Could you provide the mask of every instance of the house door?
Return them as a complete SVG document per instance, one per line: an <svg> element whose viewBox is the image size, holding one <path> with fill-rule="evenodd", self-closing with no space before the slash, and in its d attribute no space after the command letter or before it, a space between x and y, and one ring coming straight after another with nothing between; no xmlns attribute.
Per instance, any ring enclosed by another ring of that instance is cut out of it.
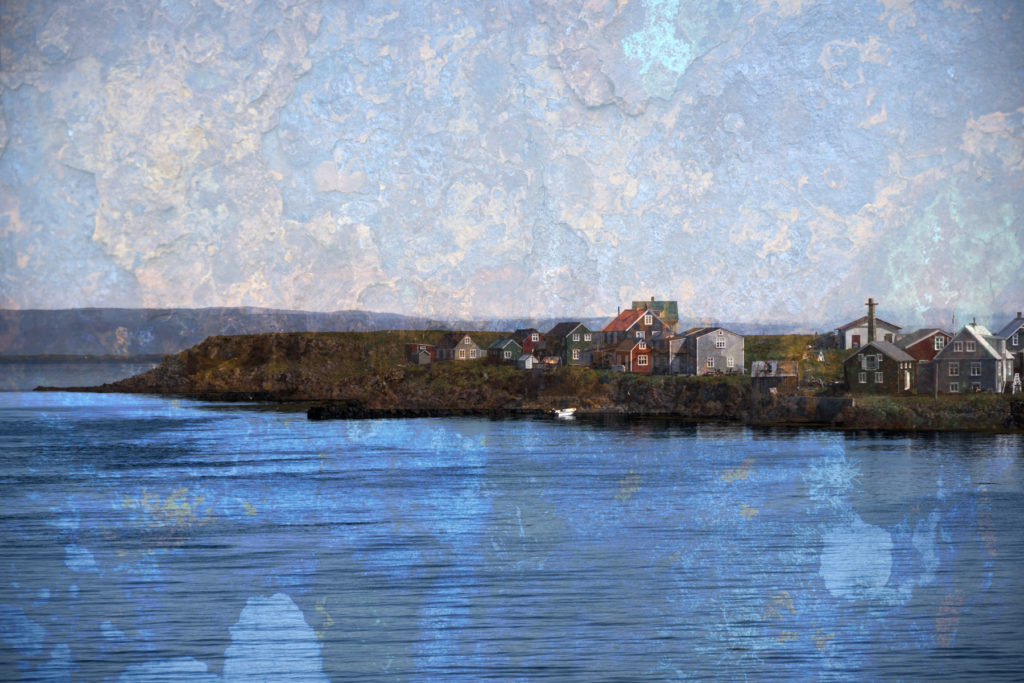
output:
<svg viewBox="0 0 1024 683"><path fill-rule="evenodd" d="M851 348L859 348L861 344L861 334L853 334L851 337Z"/></svg>
<svg viewBox="0 0 1024 683"><path fill-rule="evenodd" d="M903 391L910 391L911 385L911 374L908 369L903 371L904 379L904 384Z"/></svg>

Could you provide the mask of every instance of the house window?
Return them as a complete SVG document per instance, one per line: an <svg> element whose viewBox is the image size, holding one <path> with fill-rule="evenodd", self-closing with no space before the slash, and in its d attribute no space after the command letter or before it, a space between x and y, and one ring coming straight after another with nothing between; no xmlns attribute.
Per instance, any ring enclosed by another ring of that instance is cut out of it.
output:
<svg viewBox="0 0 1024 683"><path fill-rule="evenodd" d="M470 352L470 357L471 359L475 359L477 357L477 353L476 349L471 349Z"/></svg>
<svg viewBox="0 0 1024 683"><path fill-rule="evenodd" d="M645 341L640 341L638 345L640 350L646 350L647 346Z"/></svg>
<svg viewBox="0 0 1024 683"><path fill-rule="evenodd" d="M644 325L649 326L653 325L653 316L649 314L644 316Z"/></svg>
<svg viewBox="0 0 1024 683"><path fill-rule="evenodd" d="M970 375L973 377L977 377L981 376L981 362L972 362L970 366Z"/></svg>
<svg viewBox="0 0 1024 683"><path fill-rule="evenodd" d="M637 356L637 366L648 366L648 357L645 353Z"/></svg>
<svg viewBox="0 0 1024 683"><path fill-rule="evenodd" d="M864 360L864 369L873 371L878 369L879 365L879 356L872 354L868 354L862 357Z"/></svg>
<svg viewBox="0 0 1024 683"><path fill-rule="evenodd" d="M585 333L584 336L584 341L588 342L591 341L592 337L591 333Z"/></svg>
<svg viewBox="0 0 1024 683"><path fill-rule="evenodd" d="M874 382L878 384L883 383L883 372L875 372L874 375Z"/></svg>
<svg viewBox="0 0 1024 683"><path fill-rule="evenodd" d="M958 361L950 361L949 364L949 373L948 373L950 377L955 377L959 376L960 372L960 367Z"/></svg>
<svg viewBox="0 0 1024 683"><path fill-rule="evenodd" d="M572 359L575 360L579 360L580 358L580 349L573 349L572 352Z"/></svg>
<svg viewBox="0 0 1024 683"><path fill-rule="evenodd" d="M976 350L976 342L972 341L968 341L966 344L966 351L969 352L975 352Z"/></svg>
<svg viewBox="0 0 1024 683"><path fill-rule="evenodd" d="M858 382L864 385L867 381L867 373L865 372L859 372L858 375Z"/></svg>
<svg viewBox="0 0 1024 683"><path fill-rule="evenodd" d="M954 352L962 352L963 350L963 342L961 341L955 341L954 344Z"/></svg>
<svg viewBox="0 0 1024 683"><path fill-rule="evenodd" d="M951 382L949 385L949 393L959 393L959 382Z"/></svg>
<svg viewBox="0 0 1024 683"><path fill-rule="evenodd" d="M973 382L971 385L971 388L973 392L980 392L981 390L981 384L977 382Z"/></svg>
<svg viewBox="0 0 1024 683"><path fill-rule="evenodd" d="M512 357L512 352L509 350L505 350L504 353L504 358L507 359L511 359Z"/></svg>
<svg viewBox="0 0 1024 683"><path fill-rule="evenodd" d="M635 333L635 337L641 339L645 338L645 332L642 330L637 330Z"/></svg>
<svg viewBox="0 0 1024 683"><path fill-rule="evenodd" d="M1015 333L1012 337L1011 339L1011 343L1013 347L1019 346L1020 342L1020 337L1019 333Z"/></svg>
<svg viewBox="0 0 1024 683"><path fill-rule="evenodd" d="M537 333L532 333L531 336L531 341L536 342L540 341L539 340L539 334Z"/></svg>
<svg viewBox="0 0 1024 683"><path fill-rule="evenodd" d="M715 347L719 349L723 349L726 348L726 340L723 338L716 338L715 341Z"/></svg>
<svg viewBox="0 0 1024 683"><path fill-rule="evenodd" d="M944 347L945 343L945 339L940 335L936 335L934 338L934 348L936 351L940 350Z"/></svg>
<svg viewBox="0 0 1024 683"><path fill-rule="evenodd" d="M734 358L730 356L730 357L727 358L727 367L730 368L734 368L735 366Z"/></svg>
<svg viewBox="0 0 1024 683"><path fill-rule="evenodd" d="M579 333L575 333L572 337L572 341L576 342L580 341L580 337Z"/></svg>
<svg viewBox="0 0 1024 683"><path fill-rule="evenodd" d="M707 356L706 359L706 367L709 368L714 368L714 357L712 356Z"/></svg>
<svg viewBox="0 0 1024 683"><path fill-rule="evenodd" d="M465 359L466 357L466 350L464 349L459 349L458 354L459 359Z"/></svg>

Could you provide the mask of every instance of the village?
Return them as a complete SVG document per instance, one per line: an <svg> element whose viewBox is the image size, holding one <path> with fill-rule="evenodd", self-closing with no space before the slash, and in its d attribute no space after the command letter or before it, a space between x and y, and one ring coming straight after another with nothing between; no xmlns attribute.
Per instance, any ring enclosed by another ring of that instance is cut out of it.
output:
<svg viewBox="0 0 1024 683"><path fill-rule="evenodd" d="M748 371L754 387L773 394L795 391L802 381L797 361L762 359L745 364L745 336L718 326L695 327L678 333L678 302L652 299L634 301L599 331L575 321L559 322L546 332L532 328L518 329L484 347L477 344L469 332L448 332L436 344L406 343L405 360L409 364L479 361L534 371L567 366L579 366L644 375L742 375ZM830 387L834 393L891 395L989 393L1019 393L1024 372L1024 315L1020 312L996 334L974 320L955 332L932 327L909 332L876 316L877 302L869 298L866 315L815 339L805 354L824 362L826 353L842 352L842 380Z"/></svg>

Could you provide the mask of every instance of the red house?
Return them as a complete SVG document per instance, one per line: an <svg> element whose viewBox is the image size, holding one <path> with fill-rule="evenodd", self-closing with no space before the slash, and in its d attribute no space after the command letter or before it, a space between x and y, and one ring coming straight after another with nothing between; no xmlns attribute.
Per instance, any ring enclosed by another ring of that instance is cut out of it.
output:
<svg viewBox="0 0 1024 683"><path fill-rule="evenodd" d="M626 338L616 345L614 352L615 364L623 366L625 371L640 374L652 374L654 349L646 340L639 338Z"/></svg>
<svg viewBox="0 0 1024 683"><path fill-rule="evenodd" d="M528 355L533 355L537 346L543 343L544 338L536 328L526 328L524 329L518 329L513 333L512 337L522 348L522 353Z"/></svg>
<svg viewBox="0 0 1024 683"><path fill-rule="evenodd" d="M910 356L919 361L930 361L951 341L952 335L940 329L932 328L920 330L902 337L896 342L897 346L902 349Z"/></svg>
<svg viewBox="0 0 1024 683"><path fill-rule="evenodd" d="M654 338L670 334L671 330L666 322L655 312L645 307L640 309L630 309L623 311L601 330L604 345L613 346L625 339L645 339L649 341Z"/></svg>

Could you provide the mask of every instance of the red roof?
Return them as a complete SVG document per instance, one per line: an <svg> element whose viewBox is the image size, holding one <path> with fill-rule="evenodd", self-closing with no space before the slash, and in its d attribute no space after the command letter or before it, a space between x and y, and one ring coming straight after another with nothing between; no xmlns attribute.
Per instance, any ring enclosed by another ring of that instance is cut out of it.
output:
<svg viewBox="0 0 1024 683"><path fill-rule="evenodd" d="M636 323L643 315L651 313L647 308L638 310L632 309L624 310L611 322L601 332L609 332L626 331Z"/></svg>

